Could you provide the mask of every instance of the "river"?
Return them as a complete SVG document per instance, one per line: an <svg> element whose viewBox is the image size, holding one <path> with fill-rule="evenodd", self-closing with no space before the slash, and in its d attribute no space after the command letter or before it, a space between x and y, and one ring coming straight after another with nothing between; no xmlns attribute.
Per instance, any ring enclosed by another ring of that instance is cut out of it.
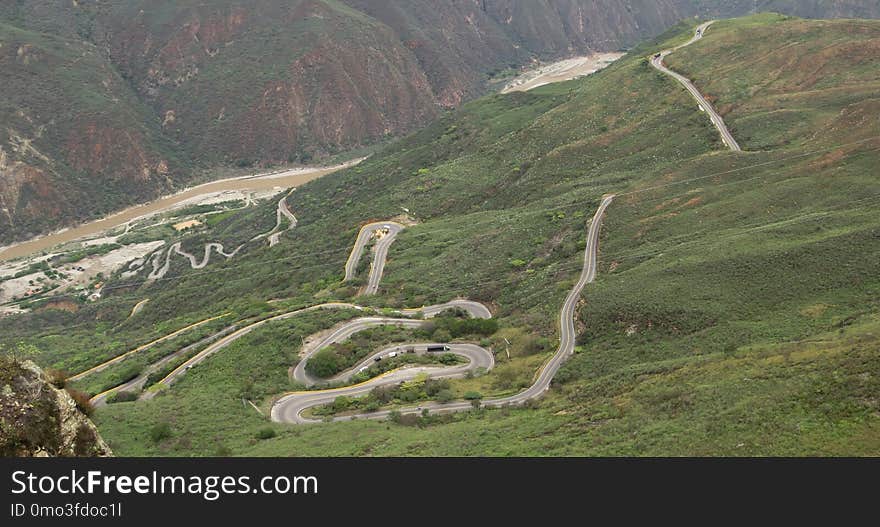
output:
<svg viewBox="0 0 880 527"><path fill-rule="evenodd" d="M331 167L309 168L299 168L279 172L219 180L199 185L145 204L133 206L101 219L59 231L6 247L0 249L0 261L28 256L65 243L107 232L132 220L168 210L181 203L202 196L228 191L256 191L297 187L326 175L357 164L360 160Z"/></svg>

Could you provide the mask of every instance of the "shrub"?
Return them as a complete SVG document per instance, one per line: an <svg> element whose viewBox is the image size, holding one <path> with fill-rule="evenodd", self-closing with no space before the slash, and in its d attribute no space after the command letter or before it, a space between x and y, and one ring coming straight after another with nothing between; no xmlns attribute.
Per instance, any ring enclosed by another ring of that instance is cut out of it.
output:
<svg viewBox="0 0 880 527"><path fill-rule="evenodd" d="M86 393L67 387L66 391L74 401L78 409L87 416L92 416L94 409L90 401L90 397Z"/></svg>
<svg viewBox="0 0 880 527"><path fill-rule="evenodd" d="M450 387L450 382L446 379L427 379L424 386L425 393L429 396L435 396L440 392L444 390L448 390Z"/></svg>
<svg viewBox="0 0 880 527"><path fill-rule="evenodd" d="M276 437L277 433L274 429L270 427L266 427L259 430L256 437L260 440L265 440L270 439Z"/></svg>
<svg viewBox="0 0 880 527"><path fill-rule="evenodd" d="M448 365L452 365L457 363L459 359L455 354L451 353L446 353L441 355L438 359L441 364Z"/></svg>
<svg viewBox="0 0 880 527"><path fill-rule="evenodd" d="M138 395L136 393L128 391L120 391L108 398L107 403L111 404L136 401L138 399Z"/></svg>
<svg viewBox="0 0 880 527"><path fill-rule="evenodd" d="M445 329L439 328L434 331L432 338L435 342L442 343L450 342L452 340L452 336L450 332Z"/></svg>
<svg viewBox="0 0 880 527"><path fill-rule="evenodd" d="M60 389L65 388L67 380L70 375L65 371L56 369L48 368L45 372L50 383L56 387Z"/></svg>
<svg viewBox="0 0 880 527"><path fill-rule="evenodd" d="M332 376L340 371L340 367L335 353L331 349L326 349L319 352L309 359L306 365L306 369L309 373L318 377L325 378Z"/></svg>
<svg viewBox="0 0 880 527"><path fill-rule="evenodd" d="M166 422L162 422L155 425L150 429L149 434L150 438L154 443L158 443L164 440L168 439L172 437L172 433L170 424Z"/></svg>
<svg viewBox="0 0 880 527"><path fill-rule="evenodd" d="M447 389L444 389L437 393L435 397L436 401L442 403L447 403L451 402L454 398L452 391Z"/></svg>
<svg viewBox="0 0 880 527"><path fill-rule="evenodd" d="M333 407L336 412L342 411L347 409L352 405L352 400L345 396L338 396L333 403Z"/></svg>
<svg viewBox="0 0 880 527"><path fill-rule="evenodd" d="M394 396L394 388L389 386L376 386L371 392L371 396L381 403L387 404L393 400Z"/></svg>

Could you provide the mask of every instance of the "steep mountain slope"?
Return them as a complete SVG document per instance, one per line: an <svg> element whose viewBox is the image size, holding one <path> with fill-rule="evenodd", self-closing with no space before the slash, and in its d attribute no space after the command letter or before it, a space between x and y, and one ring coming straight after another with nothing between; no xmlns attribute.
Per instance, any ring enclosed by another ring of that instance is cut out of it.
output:
<svg viewBox="0 0 880 527"><path fill-rule="evenodd" d="M146 199L171 188L184 179L189 165L164 136L151 110L143 104L96 47L83 41L24 30L0 22L0 67L3 71L2 100L0 106L0 243L9 241L15 236L29 236L60 226L71 220L81 221L113 210L123 203Z"/></svg>
<svg viewBox="0 0 880 527"><path fill-rule="evenodd" d="M880 40L880 23L858 21L807 21L773 15L717 22L701 41L668 57L669 66L687 73L714 101L745 151L737 154L724 148L714 127L681 85L650 67L646 57L688 39L694 29L681 26L591 78L471 102L354 168L308 184L287 199L299 222L275 247L253 246L237 258L197 272L178 262L162 281L115 277L104 300L65 311L50 309L0 322L0 333L10 342L29 341L41 348L40 363L78 372L193 322L228 313L229 320L250 320L328 301L355 301L377 306L418 307L462 296L489 304L502 329L486 340L499 352L510 342L511 357L498 352L493 373L451 383L453 396L510 394L529 384L554 345L559 307L580 269L586 222L603 194L616 193L602 232L599 279L585 290L578 312L579 351L564 367L546 398L535 407L420 419L418 428L359 421L303 428L276 427L278 438L254 441L267 421L240 400L245 397L263 408L292 385L287 373L306 337L354 314L313 314L268 325L202 363L167 392L150 401L112 405L95 414L100 428L118 454L380 455L715 454L742 455L877 454L880 434L877 366L880 283L875 269L880 253L877 165L880 148L880 122L876 118L878 68L868 59ZM356 298L357 288L340 282L346 258L361 224L400 216L404 208L416 223L397 236L376 298ZM210 228L183 238L184 247L199 247L207 240L236 241L263 231L277 212L272 204L227 217ZM81 387L92 391L125 377L129 364ZM149 428L167 422L173 437L159 443L148 439ZM130 309L146 297L152 300L133 318Z"/></svg>
<svg viewBox="0 0 880 527"><path fill-rule="evenodd" d="M159 195L194 178L193 167L304 162L410 131L450 108L485 92L487 77L515 68L531 60L627 47L687 16L739 16L757 7L807 16L880 16L880 9L874 1L737 1L501 0L438 1L368 0L243 0L123 2L36 0L0 4L0 49L4 70L0 173L0 245Z"/></svg>

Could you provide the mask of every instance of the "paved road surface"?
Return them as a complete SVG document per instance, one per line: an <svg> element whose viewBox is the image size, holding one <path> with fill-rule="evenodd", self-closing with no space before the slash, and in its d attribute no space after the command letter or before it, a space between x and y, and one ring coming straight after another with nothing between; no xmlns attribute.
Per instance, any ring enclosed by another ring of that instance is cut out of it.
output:
<svg viewBox="0 0 880 527"><path fill-rule="evenodd" d="M664 65L663 60L675 51L682 48L690 45L702 39L705 32L715 21L711 21L700 25L696 30L693 38L686 43L673 49L663 51L651 58L651 63L655 68L664 73L673 77L686 88L697 101L700 106L709 116L713 124L719 132L726 146L733 151L741 151L741 148L727 127L722 118L691 81L685 77L671 70Z"/></svg>
<svg viewBox="0 0 880 527"><path fill-rule="evenodd" d="M482 304L475 302L463 300L455 300L447 303L418 309L403 310L399 313L412 315L421 312L425 320L405 318L379 317L364 317L346 322L325 337L303 349L300 355L300 360L294 368L292 376L296 381L310 387L320 384L329 384L345 382L358 373L359 369L370 363L375 357L384 355L408 346L399 344L388 349L370 355L367 359L347 370L331 378L324 379L313 376L307 372L305 367L308 360L321 350L332 344L341 343L347 340L357 333L371 328L385 326L396 326L404 328L417 329L429 323L429 319L434 317L444 311L454 308L463 309L475 318L491 319L491 312ZM491 353L480 347L476 348L491 358ZM475 357L468 357L478 362Z"/></svg>
<svg viewBox="0 0 880 527"><path fill-rule="evenodd" d="M168 376L156 384L162 386L169 386L178 380L190 369L231 344L237 340L268 323L288 319L301 314L318 310L349 309L364 311L364 307L346 303L326 303L286 313L257 322L236 330L206 348L171 372ZM429 318L451 307L459 307L465 309L475 317L486 318L483 314L488 313L488 309L481 304L465 301L453 301L448 303L412 310L406 310L411 314L420 311L424 314L425 318ZM414 322L409 319L388 319L398 323ZM400 311L402 316L405 311ZM357 325L357 320L352 322ZM299 363L304 365L304 360Z"/></svg>
<svg viewBox="0 0 880 527"><path fill-rule="evenodd" d="M473 344L449 344L450 352L467 359L467 364L452 366L426 366L406 367L391 371L360 384L336 389L293 393L282 396L272 407L271 416L274 421L293 423L316 422L301 416L304 410L331 402L341 395L355 397L364 395L377 386L399 383L425 373L437 378L459 377L482 368L488 370L495 366L492 352ZM484 406L495 407L520 404L540 396L548 390L553 377L567 358L573 354L576 335L574 325L575 310L584 287L595 279L599 234L604 215L614 196L605 196L596 212L588 230L583 270L577 283L565 300L560 313L560 342L557 352L541 370L532 386L512 396L483 401ZM170 386L193 367L247 334L268 323L293 317L302 313L323 309L365 309L349 303L328 303L282 314L249 325L240 329L228 328L232 332L223 336L177 368L157 383L158 387ZM330 343L343 341L358 331L379 325L395 324L417 327L426 322L420 319L384 317L365 317L348 322L309 350L294 370L294 377L310 386L319 381L309 377L303 369L307 358ZM385 261L388 247L403 226L390 222L366 225L358 238L348 262L356 262L375 229L388 229L388 233L376 246L376 263ZM449 308L459 308L478 318L491 318L491 313L486 306L469 300L460 299L438 305L397 311L402 316L414 316L419 313L425 318L430 318ZM416 353L427 353L428 344L402 344L372 354L359 364L333 379L338 382L348 380L374 359L413 345ZM454 402L449 404L427 403L417 407L400 410L401 414L425 411L448 412L472 408L471 402ZM189 328L184 329L136 349L74 377L74 379L102 369L148 347L177 335ZM391 412L386 410L364 414L338 417L334 420L349 420L355 418L386 418ZM143 386L140 378L95 397L101 405L109 394L118 390ZM150 367L153 371L165 363L163 359ZM155 390L143 394L142 398L153 397ZM376 274L376 285L381 277L381 266Z"/></svg>
<svg viewBox="0 0 880 527"><path fill-rule="evenodd" d="M132 309L130 313L129 318L131 318L138 314L149 301L149 297L137 303Z"/></svg>
<svg viewBox="0 0 880 527"><path fill-rule="evenodd" d="M298 392L285 395L275 403L271 411L272 421L302 424L312 423L321 421L306 418L301 415L306 409L331 403L339 396L354 397L364 396L376 387L397 384L414 378L422 374L426 374L433 378L457 378L466 376L470 372L480 369L491 370L494 366L494 358L490 351L473 344L448 344L451 353L461 356L468 360L466 364L454 366L421 366L397 369L357 385L327 390ZM358 416L372 418L387 417L390 411L382 411ZM426 353L427 347L436 344L412 344L421 353ZM409 410L409 412L420 412L422 408L432 408L432 404L426 404L420 407ZM397 348L393 347L371 356L390 353ZM338 420L350 420L353 416L335 419ZM471 407L469 402L467 408Z"/></svg>
<svg viewBox="0 0 880 527"><path fill-rule="evenodd" d="M421 320L380 317L364 317L347 322L320 341L310 346L308 350L303 350L300 360L294 368L293 375L294 380L310 387L324 383L345 382L351 377L353 372L349 370L341 373L333 378L325 379L313 376L307 372L305 367L308 360L321 350L332 344L344 342L355 334L365 330L383 326L395 326L403 328L416 329L425 325L426 321Z"/></svg>
<svg viewBox="0 0 880 527"><path fill-rule="evenodd" d="M143 373L137 377L123 384L110 389L91 398L90 402L95 407L100 407L106 405L109 397L121 391L127 391L135 393L141 392L149 377L153 373L160 370L169 363L199 347L215 340L235 330L236 326L230 326L213 335L209 336L164 357L148 367L144 369ZM140 394L140 399L151 399L156 392L147 391Z"/></svg>
<svg viewBox="0 0 880 527"><path fill-rule="evenodd" d="M152 341L91 368L73 376L69 377L69 381L77 381L91 374L99 372L123 360L132 355L136 354L160 343L176 337L190 330L213 321L226 317L228 313L220 316L207 319L193 324L183 328L170 334Z"/></svg>
<svg viewBox="0 0 880 527"><path fill-rule="evenodd" d="M368 282L361 294L368 295L373 295L377 293L387 258L388 249L405 226L398 223L390 222L377 222L366 225L361 229L353 247L345 267L345 281L352 281L356 275L357 267L366 245L378 231L386 231L373 247L373 255Z"/></svg>
<svg viewBox="0 0 880 527"><path fill-rule="evenodd" d="M412 315L418 312L422 312L426 319L436 316L442 312L454 308L462 309L474 318L487 319L492 318L492 313L486 306L478 302L462 299L458 299L442 304L415 309L405 309L401 311L405 314Z"/></svg>
<svg viewBox="0 0 880 527"><path fill-rule="evenodd" d="M483 406L494 407L517 405L539 397L548 390L552 379L564 362L574 351L576 334L574 324L575 309L585 286L595 280L599 235L606 208L613 202L614 196L605 196L596 212L588 230L583 269L578 281L565 300L560 313L560 342L556 353L540 372L536 381L528 389L512 396L483 401ZM272 406L271 415L272 421L301 424L319 422L302 416L302 412L309 408L333 402L339 395L352 397L364 395L377 386L392 384L411 379L420 373L428 371L424 369L410 368L394 371L356 386L313 392L298 392L285 395ZM435 403L426 403L421 406L399 410L401 414L419 413L425 410L443 413L470 409L473 405L469 402L455 402L447 404ZM335 422L359 418L379 419L388 417L392 411L385 410L363 414L335 417ZM435 376L445 377L447 372L441 369L432 368Z"/></svg>
<svg viewBox="0 0 880 527"><path fill-rule="evenodd" d="M283 233L293 229L297 226L298 221L294 214L288 209L286 196L278 202L276 226L277 232L272 233L269 237L269 246L273 247L280 242L280 238ZM288 228L282 231L280 229L282 221L282 215L289 223Z"/></svg>
<svg viewBox="0 0 880 527"><path fill-rule="evenodd" d="M277 202L276 215L276 223L271 231L254 237L251 241L259 240L264 238L268 238L268 243L270 248L275 246L280 242L280 238L282 234L295 228L298 224L298 220L290 210L287 204L287 199L290 195L292 191L287 193ZM289 222L287 229L282 230L281 227L285 219Z"/></svg>

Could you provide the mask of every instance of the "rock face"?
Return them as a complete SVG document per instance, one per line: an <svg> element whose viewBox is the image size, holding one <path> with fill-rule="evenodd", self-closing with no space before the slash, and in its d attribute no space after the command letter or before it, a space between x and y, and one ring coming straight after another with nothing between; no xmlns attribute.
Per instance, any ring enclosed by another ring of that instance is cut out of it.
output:
<svg viewBox="0 0 880 527"><path fill-rule="evenodd" d="M7 457L85 457L112 456L112 452L100 436L94 425L81 410L68 392L57 388L51 384L42 370L31 361L19 362L3 356L0 360L0 456Z"/></svg>
<svg viewBox="0 0 880 527"><path fill-rule="evenodd" d="M306 162L411 131L450 108L485 92L487 78L536 58L549 59L592 51L615 51L659 33L684 17L738 16L754 10L754 0L308 0L131 0L124 2L30 0L26 2L0 2L0 160L0 245L105 214L125 205L153 198L191 180L194 168L220 165L259 166L290 162ZM811 17L839 16L878 17L880 8L876 0L768 0L760 8Z"/></svg>

